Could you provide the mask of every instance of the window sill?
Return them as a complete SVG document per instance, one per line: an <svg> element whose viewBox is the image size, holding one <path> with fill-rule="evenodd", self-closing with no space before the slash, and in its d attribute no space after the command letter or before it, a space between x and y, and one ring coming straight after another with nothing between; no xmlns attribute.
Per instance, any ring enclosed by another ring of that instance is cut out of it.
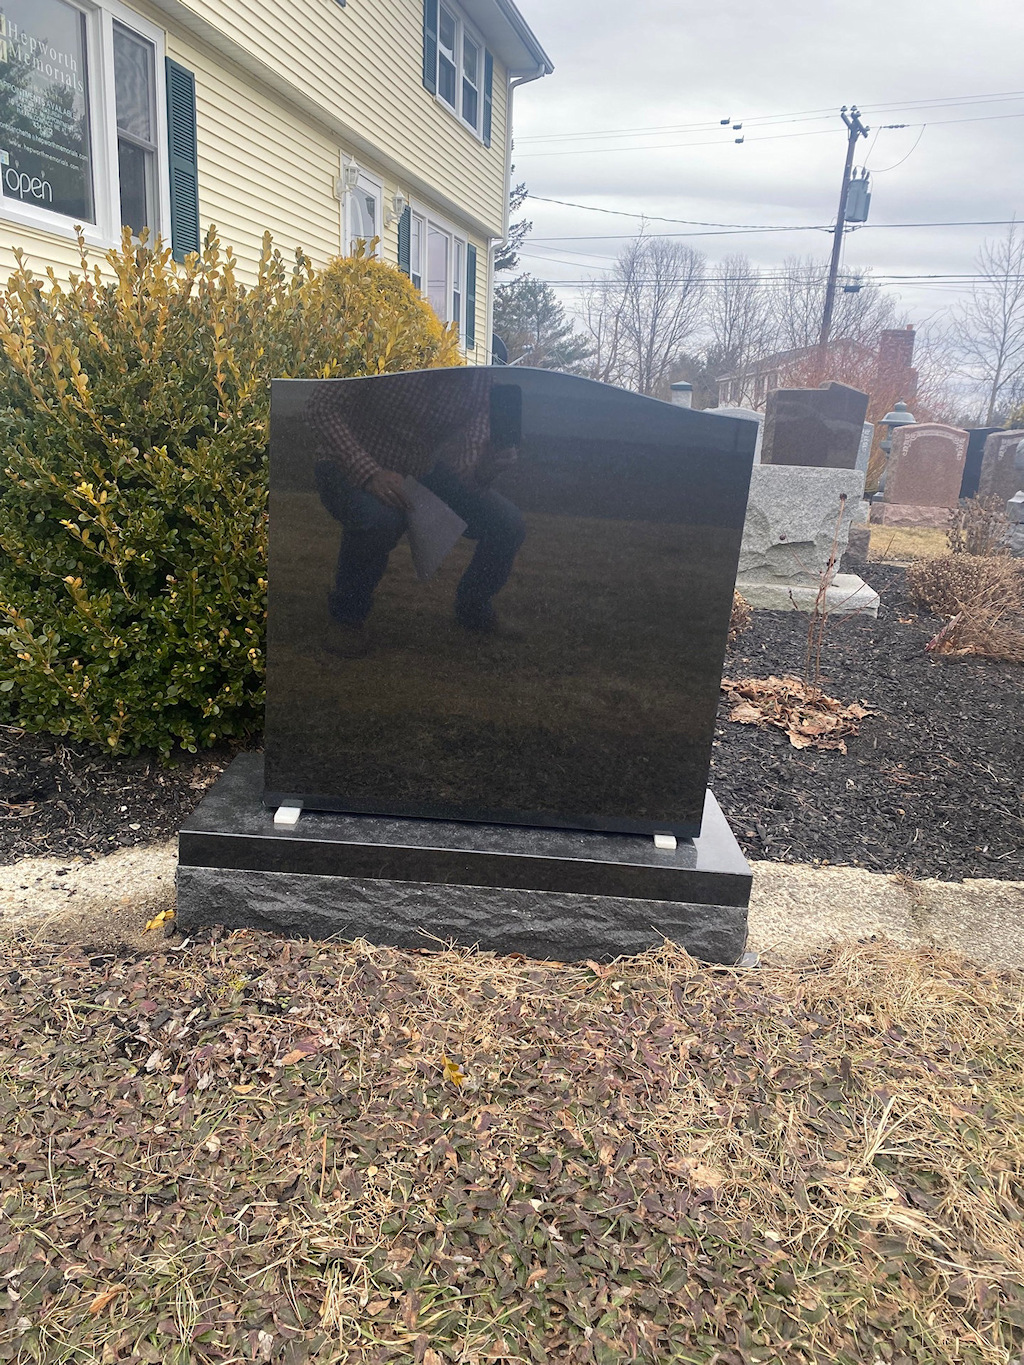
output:
<svg viewBox="0 0 1024 1365"><path fill-rule="evenodd" d="M77 237L76 225L73 220L59 215L42 213L23 208L20 204L5 197L0 197L0 223L9 224L43 236L52 236L75 242ZM118 245L118 241L95 224L83 223L81 227L86 244L96 249L107 250Z"/></svg>
<svg viewBox="0 0 1024 1365"><path fill-rule="evenodd" d="M486 146L482 132L466 121L453 107L439 95L435 94L434 98L437 105L441 107L448 116L452 118L461 129L472 136L479 145Z"/></svg>

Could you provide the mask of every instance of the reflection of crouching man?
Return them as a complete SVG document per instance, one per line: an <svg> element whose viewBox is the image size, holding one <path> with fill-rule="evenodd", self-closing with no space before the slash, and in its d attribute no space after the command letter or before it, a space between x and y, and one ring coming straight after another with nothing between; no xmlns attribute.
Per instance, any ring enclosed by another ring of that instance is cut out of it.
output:
<svg viewBox="0 0 1024 1365"><path fill-rule="evenodd" d="M494 449L490 438L490 373L485 368L424 372L366 382L324 382L315 388L307 410L322 453L315 472L322 503L344 527L334 583L329 599L335 649L353 656L366 652L365 627L375 589L406 526L403 478L410 474L449 505L467 525L465 535L477 541L476 550L458 586L455 599L455 618L468 630L491 633L498 628L492 600L505 584L526 531L520 510L489 486L501 471L516 461L516 448Z"/></svg>

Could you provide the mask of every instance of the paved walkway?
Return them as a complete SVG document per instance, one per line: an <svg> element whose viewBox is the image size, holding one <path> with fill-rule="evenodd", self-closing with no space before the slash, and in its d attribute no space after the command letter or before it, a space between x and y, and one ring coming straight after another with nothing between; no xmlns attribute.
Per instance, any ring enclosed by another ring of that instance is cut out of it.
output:
<svg viewBox="0 0 1024 1365"><path fill-rule="evenodd" d="M756 862L750 917L750 948L774 962L796 961L828 943L879 935L906 945L935 945L953 949L986 966L1024 968L1024 883L980 879L954 883L882 875L857 869ZM0 869L0 931L15 930L97 946L154 942L144 925L159 911L174 906L175 842L118 851L90 864L49 858L25 860Z"/></svg>

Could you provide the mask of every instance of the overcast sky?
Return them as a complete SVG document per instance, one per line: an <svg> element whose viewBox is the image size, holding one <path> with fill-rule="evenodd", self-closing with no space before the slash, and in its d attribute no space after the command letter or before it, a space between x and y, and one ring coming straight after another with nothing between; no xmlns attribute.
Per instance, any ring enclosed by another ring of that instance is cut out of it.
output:
<svg viewBox="0 0 1024 1365"><path fill-rule="evenodd" d="M709 0L686 4L673 0L519 0L520 8L556 66L554 74L517 91L514 118L516 174L533 194L607 208L713 223L787 225L834 223L846 144L839 108L858 104L871 135L859 143L855 161L872 171L872 225L1007 219L1024 216L1024 8L1015 0L860 0L859 4L825 0ZM529 200L526 211L535 225L520 267L548 280L577 280L603 270L622 242L640 221ZM874 226L848 234L843 264L891 276L970 273L983 238L1006 232L998 226L896 228ZM788 254L827 254L832 239L821 231L687 237L713 261L743 251L761 266L776 267ZM963 284L922 281L895 283L909 316L919 323L949 306ZM649 231L700 231L651 221ZM623 131L702 124L666 133ZM725 117L744 124L742 134L718 123ZM1005 96L984 104L969 97Z"/></svg>

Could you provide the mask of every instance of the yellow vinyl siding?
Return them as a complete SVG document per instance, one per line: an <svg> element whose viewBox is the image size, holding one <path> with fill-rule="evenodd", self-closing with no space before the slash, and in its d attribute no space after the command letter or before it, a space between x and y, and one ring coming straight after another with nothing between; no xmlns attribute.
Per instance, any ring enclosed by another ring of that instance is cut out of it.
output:
<svg viewBox="0 0 1024 1365"><path fill-rule="evenodd" d="M271 231L276 246L289 258L300 246L318 266L341 251L340 205L332 190L341 166L337 141L260 89L244 74L231 69L215 55L169 31L166 38L168 57L195 73L200 229L202 233L212 223L241 260L243 281L253 278L264 231Z"/></svg>
<svg viewBox="0 0 1024 1365"><path fill-rule="evenodd" d="M339 119L376 146L385 156L410 167L455 203L463 205L497 237L501 232L504 210L505 70L495 61L492 142L489 149L422 85L422 0L361 0L344 8L335 3L286 0L185 0L185 7L286 79L332 118Z"/></svg>
<svg viewBox="0 0 1024 1365"><path fill-rule="evenodd" d="M476 346L466 359L487 362L488 239L468 226L468 220L485 221L500 236L504 193L504 73L495 66L492 147L485 147L422 87L422 0L360 0L360 5L292 5L300 18L273 43L275 24L266 14L281 14L284 0L275 0L258 23L249 0L193 0L196 10L221 25L252 50L259 41L261 58L287 63L308 94L315 89L328 98L327 78L346 86L347 114L358 133L465 210L466 220L452 214L451 206L417 194L417 203L450 224L477 248ZM341 205L333 194L343 155L355 155L360 165L383 181L381 257L397 264L397 223L384 225L396 189L410 193L410 185L280 96L166 16L158 5L139 0L132 8L164 29L167 56L194 73L196 85L200 229L215 224L224 245L234 248L241 283L254 281L263 233L268 230L287 259L300 247L319 266L342 250ZM14 248L19 246L38 275L52 266L59 279L81 267L75 241L65 236L19 225L0 218L0 279L15 267ZM348 32L338 63L328 73L323 48L309 52L309 70L298 70L301 54L296 47L300 30L340 47L339 32ZM90 263L102 261L102 250L90 249Z"/></svg>

